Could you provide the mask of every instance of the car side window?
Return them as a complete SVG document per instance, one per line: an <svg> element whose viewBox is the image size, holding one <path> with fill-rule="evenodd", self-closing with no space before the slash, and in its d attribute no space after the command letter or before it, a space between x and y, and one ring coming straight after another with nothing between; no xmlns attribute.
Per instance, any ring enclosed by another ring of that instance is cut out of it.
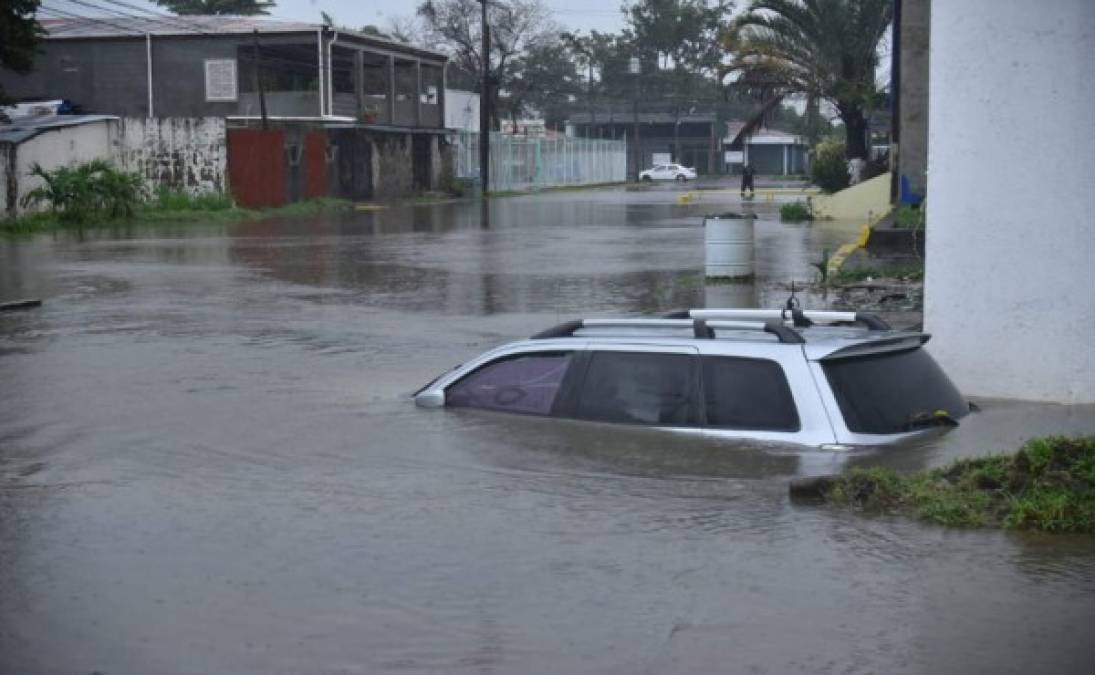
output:
<svg viewBox="0 0 1095 675"><path fill-rule="evenodd" d="M476 408L541 415L550 414L561 383L571 362L571 352L542 352L505 357L479 368L447 389L445 401L447 406Z"/></svg>
<svg viewBox="0 0 1095 675"><path fill-rule="evenodd" d="M770 360L732 357L704 356L701 360L707 425L714 427L755 430L797 431L801 428L799 418L786 376L780 364Z"/></svg>
<svg viewBox="0 0 1095 675"><path fill-rule="evenodd" d="M665 170L665 166L661 165L655 165L653 169L655 171L663 171Z"/></svg>
<svg viewBox="0 0 1095 675"><path fill-rule="evenodd" d="M697 370L696 357L684 354L637 352L596 351L591 354L585 378L578 398L576 416L583 419L610 422L679 426L694 426L698 423L696 400Z"/></svg>
<svg viewBox="0 0 1095 675"><path fill-rule="evenodd" d="M669 166L669 169L673 171L679 171L680 169L681 168L677 165L673 165Z"/></svg>

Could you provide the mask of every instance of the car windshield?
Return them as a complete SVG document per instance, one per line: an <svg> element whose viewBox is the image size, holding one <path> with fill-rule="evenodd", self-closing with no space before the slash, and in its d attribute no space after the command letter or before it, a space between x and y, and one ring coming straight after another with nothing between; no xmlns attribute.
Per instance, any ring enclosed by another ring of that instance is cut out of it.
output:
<svg viewBox="0 0 1095 675"><path fill-rule="evenodd" d="M921 348L909 350L822 361L823 369L830 383L849 430L854 432L882 434L906 432L937 423L951 423L969 412L968 404L931 356Z"/></svg>

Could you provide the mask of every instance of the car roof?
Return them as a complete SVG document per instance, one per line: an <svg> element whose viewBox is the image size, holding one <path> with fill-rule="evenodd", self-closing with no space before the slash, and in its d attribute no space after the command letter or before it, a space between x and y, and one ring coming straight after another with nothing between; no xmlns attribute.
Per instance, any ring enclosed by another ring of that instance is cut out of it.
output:
<svg viewBox="0 0 1095 675"><path fill-rule="evenodd" d="M523 341L528 348L572 348L577 338L592 347L631 344L674 346L704 346L704 351L733 354L735 344L768 344L771 348L799 346L809 360L816 360L849 357L918 347L929 339L928 335L915 331L895 330L873 315L855 312L737 309L694 309L675 312L659 317L621 317L577 319L556 325ZM510 348L518 347L522 343L514 343Z"/></svg>

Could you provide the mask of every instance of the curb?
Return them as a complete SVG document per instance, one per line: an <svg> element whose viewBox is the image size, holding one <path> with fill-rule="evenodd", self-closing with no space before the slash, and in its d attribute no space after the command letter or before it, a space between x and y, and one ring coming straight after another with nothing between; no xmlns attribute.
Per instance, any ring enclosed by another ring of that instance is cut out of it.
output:
<svg viewBox="0 0 1095 675"><path fill-rule="evenodd" d="M830 257L827 267L827 275L832 276L838 274L847 258L858 249L866 247L869 241L872 229L892 212L892 208L877 217L870 217L867 222L862 225L855 241L844 244Z"/></svg>

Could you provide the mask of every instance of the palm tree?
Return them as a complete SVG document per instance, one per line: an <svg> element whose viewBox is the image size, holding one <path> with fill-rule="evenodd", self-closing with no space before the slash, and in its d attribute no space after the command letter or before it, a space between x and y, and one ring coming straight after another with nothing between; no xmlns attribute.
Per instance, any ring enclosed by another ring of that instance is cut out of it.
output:
<svg viewBox="0 0 1095 675"><path fill-rule="evenodd" d="M827 100L835 107L845 127L847 139L846 157L868 159L867 134L867 111L879 97L874 75L879 62L879 44L893 18L893 0L753 0L748 10L740 16L723 39L723 45L731 54L731 60L723 69L723 76L737 76L732 85L769 101L778 101L789 95L806 95L808 117L816 120L818 100Z"/></svg>

